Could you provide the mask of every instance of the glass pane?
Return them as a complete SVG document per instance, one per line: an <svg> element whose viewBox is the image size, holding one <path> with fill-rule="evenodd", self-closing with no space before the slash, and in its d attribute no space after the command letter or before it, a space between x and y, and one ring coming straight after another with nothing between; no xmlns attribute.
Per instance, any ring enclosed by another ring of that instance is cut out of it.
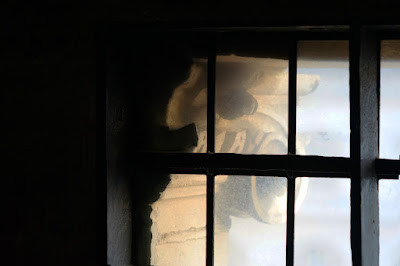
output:
<svg viewBox="0 0 400 266"><path fill-rule="evenodd" d="M298 205L298 201L296 199L295 234L295 265L304 266L323 266L352 265L351 257L350 238L350 179L314 178L310 178L306 194L301 206ZM305 178L296 178L300 180Z"/></svg>
<svg viewBox="0 0 400 266"><path fill-rule="evenodd" d="M380 158L395 159L399 159L400 151L400 128L399 124L400 118L400 40L381 41L381 89L380 96L381 94L380 105L380 144L379 153Z"/></svg>
<svg viewBox="0 0 400 266"><path fill-rule="evenodd" d="M329 156L337 156L348 157L350 144L350 120L349 97L349 68L348 41L299 41L298 46L297 103L297 150L298 154Z"/></svg>
<svg viewBox="0 0 400 266"><path fill-rule="evenodd" d="M152 223L151 264L157 266L174 265L181 266L194 265L198 266L205 265L206 231L206 176L200 175L170 175L171 181L161 194L159 200L152 204L152 211L151 215Z"/></svg>
<svg viewBox="0 0 400 266"><path fill-rule="evenodd" d="M215 201L215 265L219 266L268 265L285 265L286 243L286 226L287 182L286 178L282 177L250 176L216 176Z"/></svg>
<svg viewBox="0 0 400 266"><path fill-rule="evenodd" d="M400 198L400 180L379 180L379 202L380 236L380 265L391 266L395 266L400 265L400 255L399 251L400 247L400 210L399 206Z"/></svg>
<svg viewBox="0 0 400 266"><path fill-rule="evenodd" d="M387 40L381 42L381 69L380 130L380 142L379 155L381 158L394 159L399 159L400 149L400 127L398 122L400 119L400 40ZM400 248L400 208L398 204L400 200L400 180L379 180L379 204L380 226L380 265L393 266L400 264L400 256L398 251Z"/></svg>
<svg viewBox="0 0 400 266"><path fill-rule="evenodd" d="M124 71L130 71L128 75L133 81L129 84L134 101L129 107L134 109L132 125L141 125L135 127L136 141L137 150L193 152L206 152L206 139L207 75L207 59L199 48L192 43L174 42L170 40L158 39L149 39L147 47L143 47L141 54L132 59L133 69L124 69ZM158 45L151 44L151 40Z"/></svg>
<svg viewBox="0 0 400 266"><path fill-rule="evenodd" d="M287 154L288 95L288 60L264 57L232 55L217 55L216 74L216 152L248 154Z"/></svg>

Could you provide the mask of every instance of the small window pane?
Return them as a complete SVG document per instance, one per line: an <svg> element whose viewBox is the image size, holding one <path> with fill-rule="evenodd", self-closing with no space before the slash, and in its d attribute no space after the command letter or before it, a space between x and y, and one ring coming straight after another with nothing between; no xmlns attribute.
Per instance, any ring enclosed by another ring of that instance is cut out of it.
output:
<svg viewBox="0 0 400 266"><path fill-rule="evenodd" d="M288 58L278 58L242 55L238 54L225 54L217 56L216 75L216 152L248 154L287 154L288 95Z"/></svg>
<svg viewBox="0 0 400 266"><path fill-rule="evenodd" d="M151 254L151 264L155 266L173 265L182 266L192 265L201 266L205 266L206 232L206 176L200 175L180 175L170 174L171 181L161 194L159 200L152 204L152 211L151 216L152 222L151 233L152 231Z"/></svg>
<svg viewBox="0 0 400 266"><path fill-rule="evenodd" d="M287 182L286 178L282 177L250 176L216 176L215 217L215 265L221 266L266 265L285 265L286 243L286 226Z"/></svg>
<svg viewBox="0 0 400 266"><path fill-rule="evenodd" d="M399 159L400 149L400 127L398 121L400 121L400 40L387 40L381 42L381 69L380 114L380 143L379 154L380 158L393 159ZM380 243L380 265L393 266L400 264L400 256L398 251L400 247L400 208L398 204L400 200L400 180L379 180L379 187Z"/></svg>
<svg viewBox="0 0 400 266"><path fill-rule="evenodd" d="M400 247L400 210L399 206L400 198L400 180L379 180L379 218L380 226L379 230L380 240L380 265L391 266L395 266L400 265L400 255L399 251Z"/></svg>
<svg viewBox="0 0 400 266"><path fill-rule="evenodd" d="M296 199L295 230L295 265L302 266L324 266L351 265L350 230L350 179L310 178L308 181L308 190ZM298 201L304 199L301 206L298 205ZM297 187L295 192L299 193ZM306 178L296 178L300 180Z"/></svg>
<svg viewBox="0 0 400 266"><path fill-rule="evenodd" d="M129 105L133 110L131 116L133 120L129 122L134 131L136 139L134 143L139 151L206 152L207 106L207 58L204 54L204 47L197 47L197 44L154 37L149 37L140 53L131 59L130 63L134 68L127 66L123 71L128 72L129 82L127 90L131 93L130 97L135 101Z"/></svg>
<svg viewBox="0 0 400 266"><path fill-rule="evenodd" d="M382 41L381 46L381 76L380 109L380 143L379 154L380 158L395 159L399 159L400 151L400 128L399 124L400 118L400 40L389 40L387 41Z"/></svg>
<svg viewBox="0 0 400 266"><path fill-rule="evenodd" d="M350 144L350 120L349 97L349 68L348 41L299 41L298 46L297 105L297 150L298 154L329 156L337 156L348 157Z"/></svg>

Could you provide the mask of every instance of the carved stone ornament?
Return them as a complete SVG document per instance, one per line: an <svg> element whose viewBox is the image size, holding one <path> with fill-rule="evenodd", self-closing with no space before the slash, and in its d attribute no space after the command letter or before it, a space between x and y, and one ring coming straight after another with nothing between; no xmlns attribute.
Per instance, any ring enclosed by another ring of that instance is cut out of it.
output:
<svg viewBox="0 0 400 266"><path fill-rule="evenodd" d="M216 131L215 152L249 154L287 154L288 116L288 84L287 61L278 59L231 56L217 56L216 75ZM187 175L170 175L171 181L157 202L152 205L152 265L204 265L205 258L206 216L206 180L205 176ZM226 265L227 261L230 216L252 217L264 223L286 223L286 202L287 196L286 179L281 177L232 176L218 176L216 180L215 197L215 243L218 250L215 254L215 265ZM198 144L191 151L197 153L206 152L207 134L206 130L207 94L207 62L203 59L197 59L193 64L188 79L176 88L168 104L166 124L172 131L194 123L197 131ZM301 80L302 87L298 88L298 96L308 94L318 86L319 77L315 75L301 75L297 76ZM300 208L307 192L308 178L297 179L296 209ZM305 142L297 144L297 154L304 154ZM235 193L231 193L235 187Z"/></svg>

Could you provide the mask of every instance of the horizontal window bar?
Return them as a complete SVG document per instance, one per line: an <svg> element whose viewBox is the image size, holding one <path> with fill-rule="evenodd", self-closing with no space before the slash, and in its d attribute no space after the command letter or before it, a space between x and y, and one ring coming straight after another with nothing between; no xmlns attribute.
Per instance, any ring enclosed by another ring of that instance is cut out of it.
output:
<svg viewBox="0 0 400 266"><path fill-rule="evenodd" d="M174 31L197 31L216 32L220 33L229 32L248 32L255 33L253 32L271 33L275 32L279 33L296 32L305 34L310 33L326 33L324 34L333 33L340 33L349 31L349 26L345 25L325 25L327 26L321 25L323 26L295 26L281 27L283 26L276 27L270 26L272 27L248 27L244 26L238 27L233 26L231 27L185 27L187 28L181 27L171 27L167 30Z"/></svg>
<svg viewBox="0 0 400 266"><path fill-rule="evenodd" d="M350 158L295 155L247 155L222 153L212 154L188 153L158 153L140 152L133 163L137 165L144 170L168 173L206 174L253 175L257 175L280 176L287 177L289 172L294 177L308 176L306 177L349 177L350 169ZM397 179L400 172L400 160L375 159L377 175L381 179Z"/></svg>
<svg viewBox="0 0 400 266"><path fill-rule="evenodd" d="M202 41L212 41L216 38L220 41L231 41L240 40L244 38L253 41L259 41L275 39L281 39L291 40L295 39L308 40L345 40L349 39L350 35L348 31L348 27L331 28L327 27L322 27L318 29L311 30L313 29L303 27L273 28L255 27L251 28L241 27L214 27L210 28L204 27L189 27L185 28L171 27L151 27L129 28L121 26L121 27L113 29L113 34L117 34L117 32L127 32L134 35L143 35L151 37L166 37L171 40Z"/></svg>
<svg viewBox="0 0 400 266"><path fill-rule="evenodd" d="M400 160L382 159L375 159L375 167L377 174L380 179L397 179L400 174Z"/></svg>
<svg viewBox="0 0 400 266"><path fill-rule="evenodd" d="M247 155L222 153L212 154L188 153L145 153L138 153L135 162L141 167L150 170L159 170L168 172L173 171L196 173L229 174L254 174L261 175L265 173L269 175L287 176L286 172L291 172L295 176L324 176L347 177L349 172L350 161L348 158L336 157L309 156L289 155Z"/></svg>

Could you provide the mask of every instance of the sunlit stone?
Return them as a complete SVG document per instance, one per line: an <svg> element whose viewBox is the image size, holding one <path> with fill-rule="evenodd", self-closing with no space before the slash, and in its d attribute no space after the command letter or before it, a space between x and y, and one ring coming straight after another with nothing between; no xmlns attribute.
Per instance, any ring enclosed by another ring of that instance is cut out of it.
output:
<svg viewBox="0 0 400 266"><path fill-rule="evenodd" d="M217 56L216 91L216 130L215 152L250 154L287 154L288 94L288 60L232 56ZM282 229L286 222L286 204L287 196L285 177L260 177L250 176L237 178L232 176L217 176L215 191L215 265L227 265L235 250L229 243L234 240L239 220L234 217L254 222L263 232L270 232L271 249L267 251L270 261L275 261L274 257L284 257L285 233ZM171 181L157 202L152 205L152 265L205 265L206 219L206 180L204 176L182 175L171 175ZM196 125L198 136L198 143L192 152L205 152L207 141L206 127L207 97L206 81L207 67L206 60L195 60L188 79L176 88L168 104L166 123L170 129L178 129L191 123ZM301 94L305 95L315 89L320 78L316 75L300 75L303 82L299 89ZM299 189L297 195L296 210L299 209L307 191L307 178L296 182ZM299 155L305 152L301 142L297 148ZM231 218L236 228L231 228Z"/></svg>

